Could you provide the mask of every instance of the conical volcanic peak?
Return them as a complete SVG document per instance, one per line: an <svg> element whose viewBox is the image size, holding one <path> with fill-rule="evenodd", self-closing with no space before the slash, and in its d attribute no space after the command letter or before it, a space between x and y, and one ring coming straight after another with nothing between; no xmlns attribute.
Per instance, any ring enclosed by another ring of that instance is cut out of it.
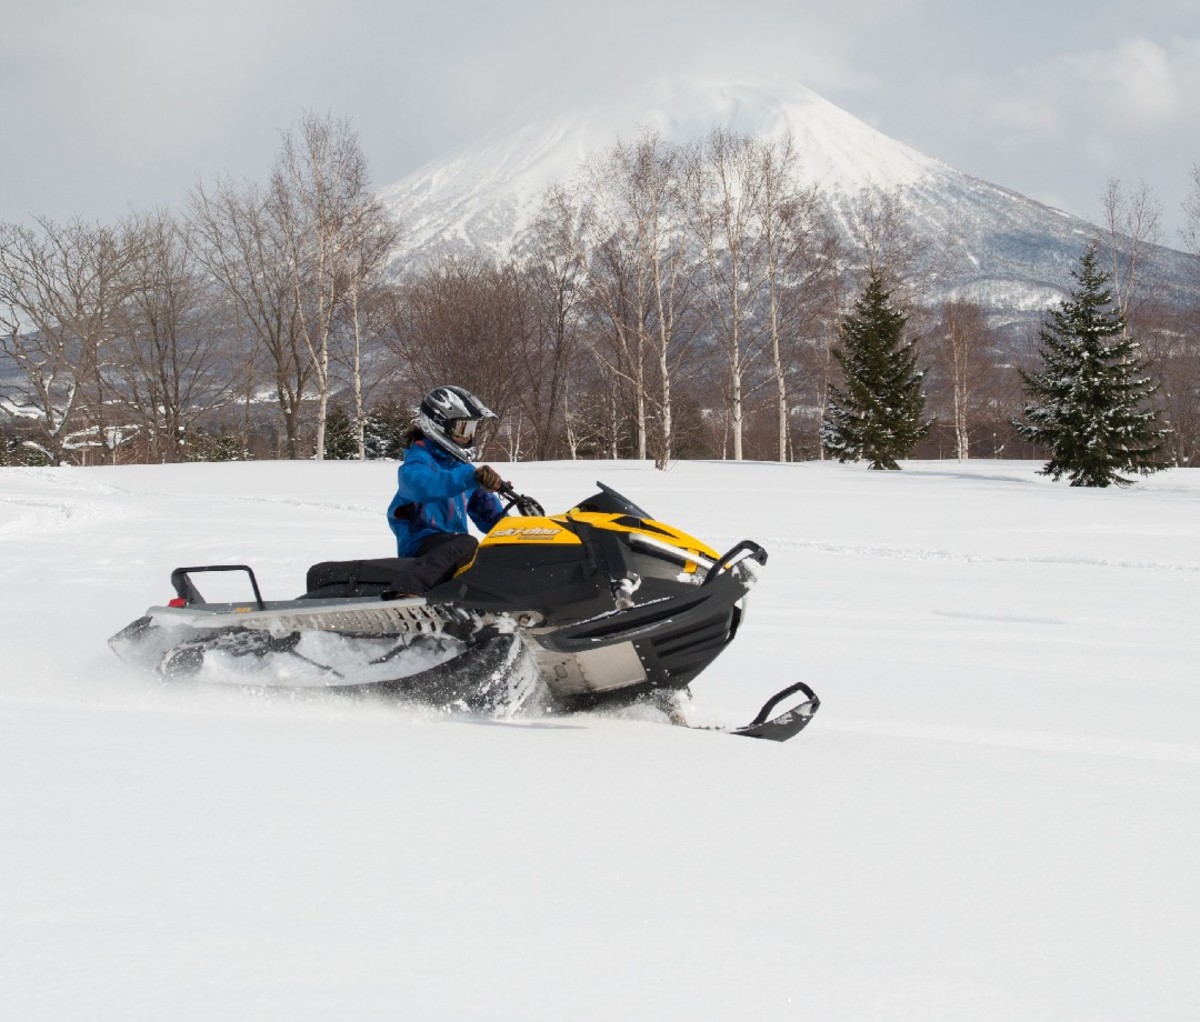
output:
<svg viewBox="0 0 1200 1022"><path fill-rule="evenodd" d="M876 130L802 85L787 81L755 82L665 78L617 89L598 102L554 113L519 112L482 140L428 165L383 190L382 197L405 225L405 241L396 266L411 267L448 254L508 257L516 248L549 185L570 183L589 159L603 156L617 143L650 129L672 144L699 140L716 128L769 141L791 136L799 157L798 174L803 184L819 184L835 208L844 211L866 187L899 194L915 231L943 251L954 268L939 274L936 291L925 296L932 303L951 297L978 301L996 312L1020 316L1043 309L1063 294L1070 283L1069 270L1098 227L999 186L967 175ZM1199 299L1195 258L1167 249L1156 249L1143 267L1165 300L1181 303Z"/></svg>

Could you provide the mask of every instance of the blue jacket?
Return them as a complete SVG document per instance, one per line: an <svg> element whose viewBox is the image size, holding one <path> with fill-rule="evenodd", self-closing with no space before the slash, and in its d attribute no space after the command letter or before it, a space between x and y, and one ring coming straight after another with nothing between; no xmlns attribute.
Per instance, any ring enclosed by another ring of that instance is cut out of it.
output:
<svg viewBox="0 0 1200 1022"><path fill-rule="evenodd" d="M413 443L406 449L403 461L398 470L398 489L388 508L388 522L397 540L397 557L416 557L423 540L438 533L468 533L468 517L485 534L502 516L502 506L496 495L476 486L474 466L458 460L423 438Z"/></svg>

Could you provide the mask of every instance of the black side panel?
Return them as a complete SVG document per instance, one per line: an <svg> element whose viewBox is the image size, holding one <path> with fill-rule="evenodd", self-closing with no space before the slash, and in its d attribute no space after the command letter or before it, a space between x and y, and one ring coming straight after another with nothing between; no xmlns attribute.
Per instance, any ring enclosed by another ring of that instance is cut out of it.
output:
<svg viewBox="0 0 1200 1022"><path fill-rule="evenodd" d="M549 619L567 619L599 613L611 606L612 599L607 578L598 569L595 557L588 545L507 544L480 547L469 571L427 593L429 602L454 602L469 609L483 611L538 610Z"/></svg>
<svg viewBox="0 0 1200 1022"><path fill-rule="evenodd" d="M643 664L651 687L683 687L690 683L733 639L741 619L737 602L746 592L746 588L727 573L711 585L691 587L685 592L563 628L539 640L550 650L568 653L581 653L625 642L632 644Z"/></svg>
<svg viewBox="0 0 1200 1022"><path fill-rule="evenodd" d="M678 622L678 626L634 644L650 679L661 685L677 688L687 685L709 665L729 643L736 632L740 613L736 606L725 605L708 608L709 613L698 613Z"/></svg>

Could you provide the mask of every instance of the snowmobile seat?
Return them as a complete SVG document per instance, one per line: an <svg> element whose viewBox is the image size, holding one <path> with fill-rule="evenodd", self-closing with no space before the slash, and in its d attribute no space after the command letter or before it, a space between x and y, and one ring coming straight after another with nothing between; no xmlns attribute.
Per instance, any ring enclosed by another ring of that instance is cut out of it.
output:
<svg viewBox="0 0 1200 1022"><path fill-rule="evenodd" d="M411 570L415 558L378 558L361 560L320 562L311 566L306 574L306 591L301 598L308 599L382 597L386 592L400 595L419 594L426 588L414 578Z"/></svg>

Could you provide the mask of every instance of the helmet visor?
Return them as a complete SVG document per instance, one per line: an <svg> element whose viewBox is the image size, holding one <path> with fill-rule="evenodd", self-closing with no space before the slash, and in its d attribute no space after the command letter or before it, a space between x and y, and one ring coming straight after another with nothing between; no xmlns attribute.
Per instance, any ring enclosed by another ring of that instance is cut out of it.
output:
<svg viewBox="0 0 1200 1022"><path fill-rule="evenodd" d="M461 446L470 446L474 439L479 420L475 419L452 419L448 421L447 435L452 441Z"/></svg>

